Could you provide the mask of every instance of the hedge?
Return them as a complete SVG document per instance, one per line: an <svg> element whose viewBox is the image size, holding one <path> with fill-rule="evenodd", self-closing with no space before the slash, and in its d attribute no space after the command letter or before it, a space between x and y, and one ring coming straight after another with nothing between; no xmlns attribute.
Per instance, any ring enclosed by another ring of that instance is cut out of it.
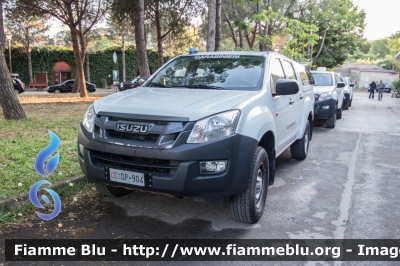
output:
<svg viewBox="0 0 400 266"><path fill-rule="evenodd" d="M45 46L43 47L33 48L31 52L32 62L33 74L47 72L48 74L49 85L53 85L53 68L56 63L64 61L71 67L71 74L73 78L77 72L72 49L54 46ZM90 80L99 87L103 87L104 79L110 84L112 83L112 70L119 70L119 81L122 81L122 55L120 47L113 47L99 52L93 53L89 55L90 73ZM29 82L29 73L26 53L20 48L12 48L12 65L13 73L18 73L21 80L28 85ZM138 68L138 64L135 47L127 47L125 52L126 70L126 79L130 80L137 76ZM152 50L147 50L150 70L154 72L158 68L157 53ZM9 62L9 53L7 48L5 51L7 66ZM114 64L113 55L115 51L117 55L117 62ZM84 68L86 74L86 62Z"/></svg>

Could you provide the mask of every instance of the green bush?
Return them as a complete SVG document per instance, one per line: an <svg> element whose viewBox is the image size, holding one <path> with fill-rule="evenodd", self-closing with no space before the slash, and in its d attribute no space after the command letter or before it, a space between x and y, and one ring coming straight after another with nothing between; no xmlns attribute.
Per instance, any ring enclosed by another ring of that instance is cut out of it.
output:
<svg viewBox="0 0 400 266"><path fill-rule="evenodd" d="M106 88L108 84L107 83L107 79L103 78L100 80L100 84L99 84L101 88Z"/></svg>
<svg viewBox="0 0 400 266"><path fill-rule="evenodd" d="M395 90L400 90L400 79L397 79L392 82L393 88Z"/></svg>
<svg viewBox="0 0 400 266"><path fill-rule="evenodd" d="M48 72L48 77L49 85L53 85L53 68L56 63L64 61L71 67L71 75L74 79L76 72L76 68L72 49L53 46L46 46L33 48L31 53L33 73L37 73ZM122 81L122 62L121 47L112 47L99 52L89 54L90 60L90 71L91 81L97 85L95 86L103 87L103 79L105 79L107 85L113 83L111 74L113 70L119 70L119 81ZM12 65L14 73L18 73L21 80L25 83L29 83L29 73L28 69L27 56L22 48L14 48L12 51ZM125 54L126 58L126 76L127 80L131 80L137 76L138 67L138 63L136 55L136 51L133 46L131 46L126 48ZM157 53L152 50L147 50L150 69L154 72L158 69ZM114 63L113 58L114 51L118 57L116 63ZM9 54L7 49L5 51L6 62L9 62L8 56ZM84 69L86 72L86 63Z"/></svg>

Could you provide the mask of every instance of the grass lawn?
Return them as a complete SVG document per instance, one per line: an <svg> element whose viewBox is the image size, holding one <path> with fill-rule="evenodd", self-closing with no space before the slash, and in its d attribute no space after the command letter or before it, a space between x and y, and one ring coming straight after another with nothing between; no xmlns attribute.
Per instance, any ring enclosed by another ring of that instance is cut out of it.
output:
<svg viewBox="0 0 400 266"><path fill-rule="evenodd" d="M52 182L81 174L77 154L77 141L78 127L86 110L97 97L91 97L83 100L76 96L69 94L64 95L39 95L41 96L17 95L29 119L17 121L5 121L1 108L0 109L0 199L26 194L34 183L40 180L45 179ZM57 150L60 156L59 163L53 173L47 177L43 177L35 171L34 165L37 154L46 147L48 146L50 140L48 130L53 131L60 139L61 143Z"/></svg>

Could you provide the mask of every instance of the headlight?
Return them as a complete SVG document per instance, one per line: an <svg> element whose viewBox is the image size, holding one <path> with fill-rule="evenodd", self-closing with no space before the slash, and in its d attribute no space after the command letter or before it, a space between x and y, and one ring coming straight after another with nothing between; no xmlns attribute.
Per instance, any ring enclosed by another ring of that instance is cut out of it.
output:
<svg viewBox="0 0 400 266"><path fill-rule="evenodd" d="M87 110L83 118L83 119L82 123L84 127L85 127L88 132L92 133L93 131L94 123L94 119L96 115L94 109L93 105L91 105Z"/></svg>
<svg viewBox="0 0 400 266"><path fill-rule="evenodd" d="M227 136L234 134L236 129L237 124L240 114L240 110L233 110L211 116L201 120L197 121L188 138L187 143L202 143L218 139Z"/></svg>
<svg viewBox="0 0 400 266"><path fill-rule="evenodd" d="M331 94L330 92L327 92L320 94L317 100L318 101L326 100L331 99Z"/></svg>

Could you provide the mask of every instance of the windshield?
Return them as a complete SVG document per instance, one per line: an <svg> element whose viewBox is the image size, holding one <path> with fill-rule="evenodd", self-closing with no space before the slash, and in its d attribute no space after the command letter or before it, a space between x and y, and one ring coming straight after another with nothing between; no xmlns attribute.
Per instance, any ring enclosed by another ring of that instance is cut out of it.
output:
<svg viewBox="0 0 400 266"><path fill-rule="evenodd" d="M331 86L333 85L332 76L330 73L312 73L312 75L314 79L315 82L314 86Z"/></svg>
<svg viewBox="0 0 400 266"><path fill-rule="evenodd" d="M180 87L198 89L219 89L242 90L259 90L264 70L264 57L259 56L227 55L220 54L216 55L204 55L186 56L180 57L172 61L167 65L150 80L146 83L145 87Z"/></svg>

